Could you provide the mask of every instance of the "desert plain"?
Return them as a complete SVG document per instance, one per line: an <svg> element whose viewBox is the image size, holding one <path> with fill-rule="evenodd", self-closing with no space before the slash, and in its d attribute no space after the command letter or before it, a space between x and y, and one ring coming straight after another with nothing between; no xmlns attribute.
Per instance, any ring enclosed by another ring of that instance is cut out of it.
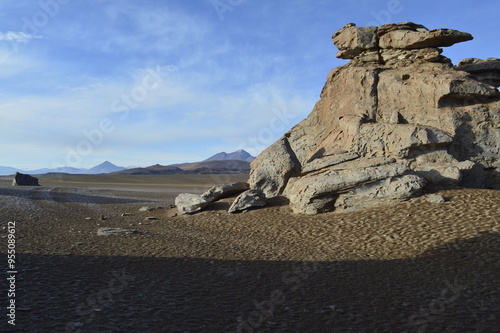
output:
<svg viewBox="0 0 500 333"><path fill-rule="evenodd" d="M9 222L15 222L16 249L15 326L8 324L6 300L3 304L2 331L25 332L377 332L497 332L500 325L500 237L500 191L491 189L450 188L437 193L447 200L443 203L428 203L429 193L402 203L346 212L334 212L312 216L292 214L286 199L274 198L265 207L238 214L226 213L233 199L227 198L213 204L205 211L192 215L179 215L173 205L175 196L182 192L201 193L216 184L247 180L248 175L89 176L40 176L40 187L11 187L12 177L0 177L0 217L3 260L6 273ZM98 230L105 227L131 229L134 233L98 236ZM9 283L2 283L2 299L7 300ZM150 211L139 211L143 207L150 207Z"/></svg>

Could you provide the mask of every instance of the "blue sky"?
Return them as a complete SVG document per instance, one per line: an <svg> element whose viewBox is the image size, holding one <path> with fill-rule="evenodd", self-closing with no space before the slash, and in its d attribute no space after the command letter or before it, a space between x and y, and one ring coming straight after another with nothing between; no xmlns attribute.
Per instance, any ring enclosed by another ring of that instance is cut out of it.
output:
<svg viewBox="0 0 500 333"><path fill-rule="evenodd" d="M352 0L275 0L89 0L0 1L0 165L28 169L63 166L91 167L106 160L122 166L146 166L158 163L168 164L201 160L221 151L229 152L242 148L255 155L308 115L318 98L328 72L347 61L334 58L337 50L331 41L331 35L350 21L360 26L385 24L391 22L412 21L430 28L451 28L471 33L476 39L445 49L444 54L456 62L467 57L500 57L498 1Z"/></svg>

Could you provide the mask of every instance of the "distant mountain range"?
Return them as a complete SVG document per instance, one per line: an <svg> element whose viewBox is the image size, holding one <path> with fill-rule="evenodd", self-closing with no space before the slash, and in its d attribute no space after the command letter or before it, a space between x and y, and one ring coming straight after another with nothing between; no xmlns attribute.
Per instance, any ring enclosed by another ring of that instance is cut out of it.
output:
<svg viewBox="0 0 500 333"><path fill-rule="evenodd" d="M186 174L207 173L248 173L250 170L250 164L255 158L244 150L240 150L230 153L221 152L201 162L178 164L164 166L159 164L143 168L141 167L127 168L119 166L107 161L89 169L68 167L50 168L46 168L34 170L22 170L10 167L4 167L0 166L0 176L12 175L18 172L36 175L51 173L82 174L110 174L130 175L153 174L177 174L181 173Z"/></svg>
<svg viewBox="0 0 500 333"><path fill-rule="evenodd" d="M119 175L134 175L157 174L211 174L234 173L250 173L250 162L256 158L243 150L239 150L228 154L224 152L219 153L201 162L178 164L163 166L158 164L144 168L136 168L118 171L112 173Z"/></svg>
<svg viewBox="0 0 500 333"><path fill-rule="evenodd" d="M51 173L81 174L105 174L122 170L127 169L124 167L119 167L108 161L102 163L89 169L81 168L68 167L50 168L45 168L33 170L22 170L10 167L0 167L0 175L12 175L17 172L26 173L37 175Z"/></svg>

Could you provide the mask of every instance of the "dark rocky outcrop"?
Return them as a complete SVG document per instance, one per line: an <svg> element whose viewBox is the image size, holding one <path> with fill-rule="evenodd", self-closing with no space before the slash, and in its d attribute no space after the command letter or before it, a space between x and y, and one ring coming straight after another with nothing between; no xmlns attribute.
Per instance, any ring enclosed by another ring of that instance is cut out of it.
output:
<svg viewBox="0 0 500 333"><path fill-rule="evenodd" d="M16 172L12 185L15 186L40 186L38 178L33 177L27 174L23 174L18 172Z"/></svg>

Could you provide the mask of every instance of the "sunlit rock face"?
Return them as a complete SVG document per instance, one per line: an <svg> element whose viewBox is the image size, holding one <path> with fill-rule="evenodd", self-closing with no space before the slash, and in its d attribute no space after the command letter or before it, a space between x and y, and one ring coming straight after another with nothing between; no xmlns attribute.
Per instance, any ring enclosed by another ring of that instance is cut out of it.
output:
<svg viewBox="0 0 500 333"><path fill-rule="evenodd" d="M450 29L430 30L423 26L408 21L376 27L357 27L353 24L348 24L333 35L333 42L339 49L337 57L350 60L348 64L333 69L328 75L319 100L308 117L290 130L258 156L251 164L250 188L261 190L269 197L283 195L289 198L292 209L297 213L313 214L335 210L354 209L407 199L417 194L426 186L448 186L489 187L500 186L500 94L496 87L499 81L498 59L468 59L455 66L442 53L440 48L473 39L470 34Z"/></svg>

